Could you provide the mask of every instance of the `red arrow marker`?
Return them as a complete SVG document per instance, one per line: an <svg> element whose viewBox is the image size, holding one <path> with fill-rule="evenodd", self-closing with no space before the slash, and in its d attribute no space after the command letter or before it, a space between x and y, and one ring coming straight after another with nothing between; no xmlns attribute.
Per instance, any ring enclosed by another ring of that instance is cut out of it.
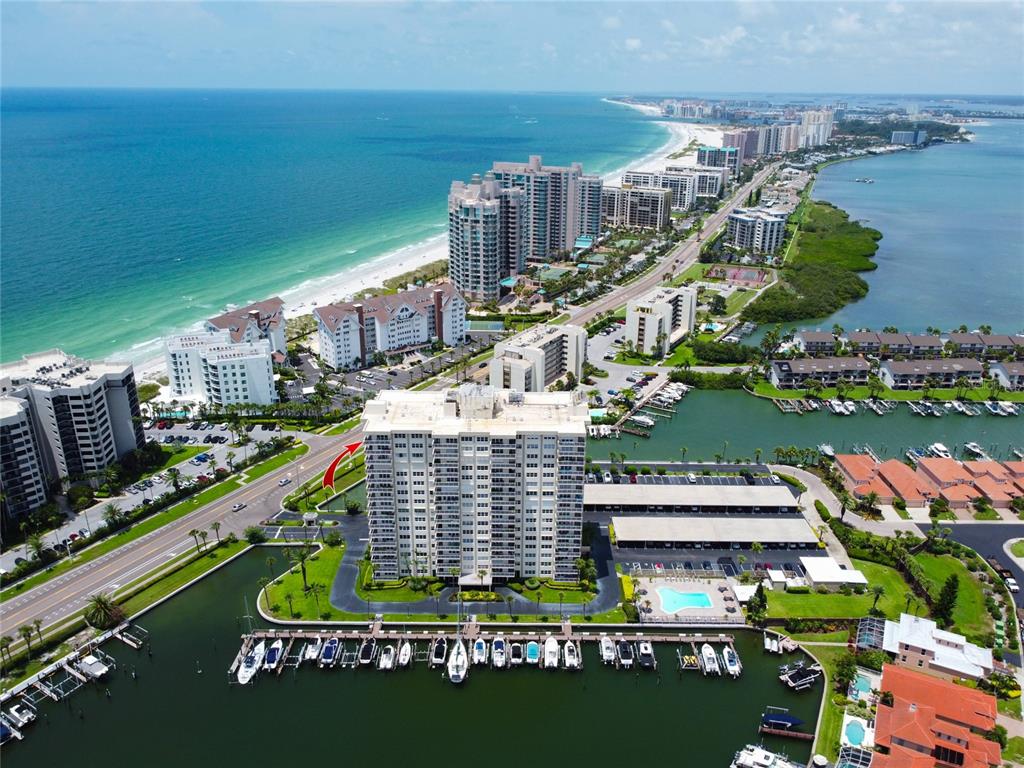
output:
<svg viewBox="0 0 1024 768"><path fill-rule="evenodd" d="M322 487L334 490L335 474L337 468L341 461L353 455L361 445L361 442L355 442L346 445L342 451L331 463L326 470L322 482Z"/></svg>

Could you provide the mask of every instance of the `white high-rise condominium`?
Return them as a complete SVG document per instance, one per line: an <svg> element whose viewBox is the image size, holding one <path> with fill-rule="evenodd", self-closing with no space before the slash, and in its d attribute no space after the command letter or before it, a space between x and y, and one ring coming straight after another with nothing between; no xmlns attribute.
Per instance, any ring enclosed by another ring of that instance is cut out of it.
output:
<svg viewBox="0 0 1024 768"><path fill-rule="evenodd" d="M583 502L583 477L588 409L580 394L571 392L527 393L465 384L458 389L436 392L384 390L365 405L363 420L371 560L378 578L391 579L406 575L456 576L465 584L485 584L532 576L574 581L578 577L575 561L580 556Z"/></svg>
<svg viewBox="0 0 1024 768"><path fill-rule="evenodd" d="M32 418L29 403L16 397L0 397L0 486L3 490L0 509L3 519L3 531L16 530L16 522L47 502L47 481L32 424Z"/></svg>
<svg viewBox="0 0 1024 768"><path fill-rule="evenodd" d="M630 184L620 187L605 187L602 191L602 221L609 226L643 229L663 229L669 227L672 204L672 189L661 187L635 187Z"/></svg>
<svg viewBox="0 0 1024 768"><path fill-rule="evenodd" d="M736 147L728 146L720 147L700 146L697 153L697 164L701 166L720 168L727 168L731 177L736 178L739 174L741 159L741 150Z"/></svg>
<svg viewBox="0 0 1024 768"><path fill-rule="evenodd" d="M21 361L0 368L0 395L19 400L29 415L38 456L47 483L64 478L86 479L98 484L98 474L130 451L143 447L144 441L138 397L132 364L120 362L92 362L70 356L59 350L25 356ZM8 418L21 419L9 404L4 410Z"/></svg>
<svg viewBox="0 0 1024 768"><path fill-rule="evenodd" d="M237 404L268 404L278 401L273 374L271 341L266 338L258 338L253 341L234 341L231 333L225 330L169 337L165 344L165 356L171 393L177 399L222 406Z"/></svg>
<svg viewBox="0 0 1024 768"><path fill-rule="evenodd" d="M689 287L674 288L661 286L655 288L646 294L627 303L625 339L632 344L634 349L645 354L667 354L671 346L694 329L697 291Z"/></svg>
<svg viewBox="0 0 1024 768"><path fill-rule="evenodd" d="M827 144L832 134L834 121L834 112L830 109L823 109L819 110L808 110L801 113L801 147L815 147Z"/></svg>
<svg viewBox="0 0 1024 768"><path fill-rule="evenodd" d="M497 301L500 294L500 281L505 277L517 274L525 268L524 218L525 214L525 193L519 189L503 189L489 172L482 178L476 174L468 184L458 180L452 183L448 200L449 230L449 274L454 285L467 300L483 302Z"/></svg>
<svg viewBox="0 0 1024 768"><path fill-rule="evenodd" d="M788 218L786 214L769 209L755 208L746 209L738 208L729 215L727 222L726 242L738 248L761 254L772 254L782 245L785 235L785 229Z"/></svg>
<svg viewBox="0 0 1024 768"><path fill-rule="evenodd" d="M671 173L655 171L626 171L620 179L623 186L629 185L639 187L659 187L671 190L671 210L682 211L689 210L695 202L698 183L698 174L690 170Z"/></svg>
<svg viewBox="0 0 1024 768"><path fill-rule="evenodd" d="M543 392L547 386L571 372L577 382L582 378L584 363L586 359L587 333L583 328L572 325L541 325L527 330L495 345L493 358L490 363L490 384L495 387L530 392Z"/></svg>
<svg viewBox="0 0 1024 768"><path fill-rule="evenodd" d="M721 197L727 183L729 175L729 169L724 167L667 165L663 175L668 176L674 176L678 175L691 177L694 185L693 196L697 198L706 197ZM668 186L663 183L659 186Z"/></svg>
<svg viewBox="0 0 1024 768"><path fill-rule="evenodd" d="M600 232L600 204L602 183L600 177L584 174L580 163L575 163L569 166L544 166L540 156L530 156L528 163L495 162L492 167L492 174L502 188L522 189L525 197L524 225L526 258L529 262L543 262L556 253L572 250L577 238L582 235L598 236Z"/></svg>

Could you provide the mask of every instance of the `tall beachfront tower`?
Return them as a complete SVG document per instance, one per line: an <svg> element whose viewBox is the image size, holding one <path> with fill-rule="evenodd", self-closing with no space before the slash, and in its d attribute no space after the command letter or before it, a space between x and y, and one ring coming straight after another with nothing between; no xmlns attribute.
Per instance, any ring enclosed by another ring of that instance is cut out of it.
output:
<svg viewBox="0 0 1024 768"><path fill-rule="evenodd" d="M551 255L572 250L578 237L582 235L597 237L600 233L601 197L602 183L600 177L583 174L582 164L574 163L569 166L543 166L541 156L530 156L528 163L494 162L492 172L500 187L519 189L524 192L526 213L524 218L525 226L526 260L535 263L547 261Z"/></svg>
<svg viewBox="0 0 1024 768"><path fill-rule="evenodd" d="M586 428L590 414L581 395L570 392L524 393L478 385L464 385L457 389L438 392L386 390L365 405L363 420L371 557L377 577L391 579L406 575L429 575L448 578L456 574L462 584L483 585L531 576L576 580L575 560L580 556Z"/></svg>
<svg viewBox="0 0 1024 768"><path fill-rule="evenodd" d="M453 181L448 200L449 222L449 272L453 284L467 300L482 302L498 301L500 293L500 281L505 277L518 274L525 267L524 226L525 208L523 191L519 189L503 189L491 173L482 178L475 174L469 183Z"/></svg>

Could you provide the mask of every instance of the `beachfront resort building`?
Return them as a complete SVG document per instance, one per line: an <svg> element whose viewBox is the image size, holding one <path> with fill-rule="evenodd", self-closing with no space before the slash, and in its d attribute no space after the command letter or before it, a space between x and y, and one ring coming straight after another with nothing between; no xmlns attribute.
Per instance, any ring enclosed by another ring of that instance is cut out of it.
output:
<svg viewBox="0 0 1024 768"><path fill-rule="evenodd" d="M448 345L461 344L466 335L466 302L452 283L446 282L393 294L376 296L357 302L330 304L313 310L318 326L318 337L321 357L328 366L336 370L362 365L369 365L375 354L394 352L428 344L437 339Z"/></svg>
<svg viewBox="0 0 1024 768"><path fill-rule="evenodd" d="M602 221L606 226L661 230L669 227L672 204L672 189L657 187L642 187L625 184L620 187L604 187L602 191Z"/></svg>
<svg viewBox="0 0 1024 768"><path fill-rule="evenodd" d="M731 178L736 178L739 174L741 159L741 150L736 147L720 147L700 146L697 152L697 165L702 166L727 169Z"/></svg>
<svg viewBox="0 0 1024 768"><path fill-rule="evenodd" d="M874 731L874 753L870 763L873 768L994 768L1002 765L1000 744L989 737L996 725L997 709L996 698L990 694L894 665L884 665L879 689L892 695L890 700L880 700L875 714Z"/></svg>
<svg viewBox="0 0 1024 768"><path fill-rule="evenodd" d="M665 356L671 347L694 328L697 299L697 290L687 286L675 288L662 286L655 288L643 296L627 303L625 340L638 352L649 355L656 354Z"/></svg>
<svg viewBox="0 0 1024 768"><path fill-rule="evenodd" d="M449 274L454 285L460 294L470 301L485 302L497 301L500 296L500 280L520 273L525 268L527 208L525 191L517 188L504 188L496 181L493 172L482 177L474 175L468 184L458 180L452 183L448 200L449 232Z"/></svg>
<svg viewBox="0 0 1024 768"><path fill-rule="evenodd" d="M456 573L461 584L484 586L523 577L543 577L566 581L578 579L575 563L581 552L585 444L589 412L584 399L576 392L525 393L471 384L445 391L384 390L365 405L363 418L370 553L376 578L389 579L415 574L448 578Z"/></svg>
<svg viewBox="0 0 1024 768"><path fill-rule="evenodd" d="M586 359L587 333L583 328L572 325L540 325L527 330L495 345L493 358L490 363L490 385L496 388L513 389L524 392L542 392L556 381L570 373L578 383L583 377L583 365Z"/></svg>
<svg viewBox="0 0 1024 768"><path fill-rule="evenodd" d="M757 254L772 255L781 247L784 240L788 218L786 214L771 209L759 208L736 208L727 218L726 244L736 248Z"/></svg>
<svg viewBox="0 0 1024 768"><path fill-rule="evenodd" d="M528 163L494 162L491 173L502 189L517 189L522 191L524 210L523 223L526 260L531 263L545 262L553 254L572 252L577 238L581 236L599 237L601 222L602 182L599 176L584 174L581 163L574 163L568 166L544 166L540 155L529 156Z"/></svg>
<svg viewBox="0 0 1024 768"><path fill-rule="evenodd" d="M268 340L273 353L279 356L277 361L281 362L287 351L286 347L284 303L278 296L262 301L243 307L234 309L206 321L205 330L213 332L224 330L230 333L231 341L252 343L262 339Z"/></svg>
<svg viewBox="0 0 1024 768"><path fill-rule="evenodd" d="M35 472L40 471L45 486L61 478L82 479L98 482L98 474L129 452L142 447L144 443L141 414L132 364L120 362L93 362L71 356L59 350L26 356L20 361L0 368L0 399L19 401L20 406L7 402L2 411L8 439L19 444L20 457L8 470L22 472L20 486L36 489ZM30 423L35 459L24 427ZM26 492L26 499L38 500L38 494ZM8 480L4 477L5 495Z"/></svg>
<svg viewBox="0 0 1024 768"><path fill-rule="evenodd" d="M664 188L671 191L671 209L677 211L686 211L693 207L697 196L698 174L694 172L677 172L671 173L655 171L627 171L621 178L622 187L630 186L652 188ZM713 174L719 179L719 174Z"/></svg>
<svg viewBox="0 0 1024 768"><path fill-rule="evenodd" d="M171 396L175 399L218 406L241 404L269 404L278 401L274 380L271 341L266 338L258 338L252 341L235 341L230 331L223 330L169 337L165 344L165 358Z"/></svg>
<svg viewBox="0 0 1024 768"><path fill-rule="evenodd" d="M32 424L32 418L29 403L19 398L3 396L0 400L0 483L3 493L0 509L4 531L13 530L12 523L45 504L47 499L47 481Z"/></svg>

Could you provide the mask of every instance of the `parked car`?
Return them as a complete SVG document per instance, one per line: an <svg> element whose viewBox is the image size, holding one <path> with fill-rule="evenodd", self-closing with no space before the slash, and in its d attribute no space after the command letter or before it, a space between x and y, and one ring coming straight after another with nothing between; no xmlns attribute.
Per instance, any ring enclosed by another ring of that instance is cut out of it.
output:
<svg viewBox="0 0 1024 768"><path fill-rule="evenodd" d="M283 487L291 482L290 478L282 478L282 479L278 481L278 485Z"/></svg>
<svg viewBox="0 0 1024 768"><path fill-rule="evenodd" d="M696 484L697 482L697 478L695 474L691 472L687 474L687 479L690 484Z"/></svg>
<svg viewBox="0 0 1024 768"><path fill-rule="evenodd" d="M1015 593L1020 592L1019 585L1013 577L1005 579L1005 583L1010 592Z"/></svg>

